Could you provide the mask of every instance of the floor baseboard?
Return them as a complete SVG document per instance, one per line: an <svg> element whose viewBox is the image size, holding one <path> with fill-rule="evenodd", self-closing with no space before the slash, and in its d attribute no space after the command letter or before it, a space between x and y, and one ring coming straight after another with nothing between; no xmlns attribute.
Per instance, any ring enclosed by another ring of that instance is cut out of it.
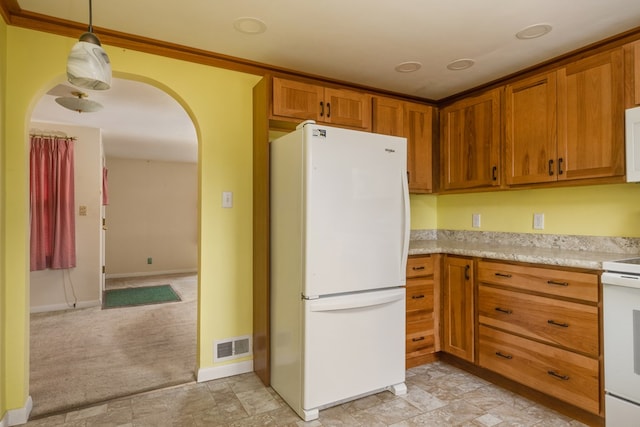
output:
<svg viewBox="0 0 640 427"><path fill-rule="evenodd" d="M197 382L204 382L251 372L253 371L253 360L219 366L199 369L197 375Z"/></svg>
<svg viewBox="0 0 640 427"><path fill-rule="evenodd" d="M8 410L5 417L0 421L0 427L11 426L26 424L28 420L32 410L33 406L33 402L31 396L28 396L26 401L24 407L16 409Z"/></svg>

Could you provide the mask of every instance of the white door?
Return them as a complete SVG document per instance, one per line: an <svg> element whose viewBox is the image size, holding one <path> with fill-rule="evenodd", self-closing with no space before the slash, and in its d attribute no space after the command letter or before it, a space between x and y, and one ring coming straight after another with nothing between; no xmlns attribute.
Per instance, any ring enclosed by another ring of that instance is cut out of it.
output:
<svg viewBox="0 0 640 427"><path fill-rule="evenodd" d="M306 230L305 296L314 296L383 288L404 285L406 260L409 236L408 193L406 171L406 139L336 128L327 128L315 125L305 127L305 179L306 199L303 213Z"/></svg>
<svg viewBox="0 0 640 427"><path fill-rule="evenodd" d="M316 408L383 388L404 383L405 367L405 288L397 288L344 296L330 297L304 301L304 323L303 400L302 405L305 412L312 412Z"/></svg>

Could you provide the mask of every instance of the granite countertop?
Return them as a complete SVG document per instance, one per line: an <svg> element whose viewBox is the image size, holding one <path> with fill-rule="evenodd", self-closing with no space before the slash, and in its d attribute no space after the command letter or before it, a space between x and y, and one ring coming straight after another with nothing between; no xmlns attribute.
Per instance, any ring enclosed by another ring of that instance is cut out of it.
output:
<svg viewBox="0 0 640 427"><path fill-rule="evenodd" d="M476 235L462 236L458 234L452 236L438 232L437 239L411 239L409 250L410 255L442 253L467 256L559 266L601 270L603 262L629 258L640 257L640 248L636 247L636 239L630 242L627 238L622 245L611 245L610 241L602 242L602 238L586 241L582 237L579 242L563 239L562 248L551 245L541 245L538 239L529 237L523 242L521 238L515 239L510 235L494 235L489 239L478 239Z"/></svg>

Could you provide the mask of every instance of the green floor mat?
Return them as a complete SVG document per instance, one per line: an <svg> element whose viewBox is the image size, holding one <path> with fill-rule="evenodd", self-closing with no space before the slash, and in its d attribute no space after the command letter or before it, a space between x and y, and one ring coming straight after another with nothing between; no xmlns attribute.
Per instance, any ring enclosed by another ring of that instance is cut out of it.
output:
<svg viewBox="0 0 640 427"><path fill-rule="evenodd" d="M109 308L155 304L169 302L182 301L170 285L159 285L155 286L115 289L105 291L103 302L103 308Z"/></svg>

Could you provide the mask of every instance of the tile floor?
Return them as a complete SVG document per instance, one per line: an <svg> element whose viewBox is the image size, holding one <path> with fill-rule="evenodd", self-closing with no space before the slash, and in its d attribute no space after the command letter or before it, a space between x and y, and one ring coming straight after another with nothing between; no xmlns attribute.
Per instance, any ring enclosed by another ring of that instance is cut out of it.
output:
<svg viewBox="0 0 640 427"><path fill-rule="evenodd" d="M192 383L115 400L91 407L27 422L28 427L45 426L83 427L106 426L217 426L221 427L250 426L364 426L368 427L383 426L405 427L426 426L584 426L582 424L442 362L437 362L408 370L406 378L408 393L404 396L395 396L389 392L383 392L320 411L320 419L305 423L293 412L271 388L264 387L253 373L198 384Z"/></svg>

